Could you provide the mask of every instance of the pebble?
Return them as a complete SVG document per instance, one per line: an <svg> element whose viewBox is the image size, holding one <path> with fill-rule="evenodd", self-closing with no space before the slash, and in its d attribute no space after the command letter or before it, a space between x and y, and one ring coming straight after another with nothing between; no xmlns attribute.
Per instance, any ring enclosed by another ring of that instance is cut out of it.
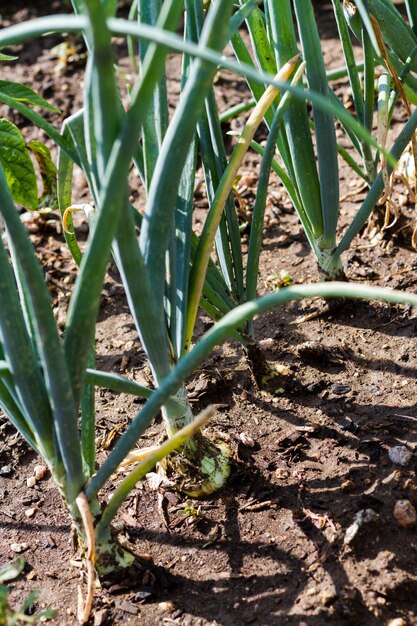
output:
<svg viewBox="0 0 417 626"><path fill-rule="evenodd" d="M262 350L266 350L268 349L272 350L277 347L276 346L276 341L272 338L267 338L259 341L259 346Z"/></svg>
<svg viewBox="0 0 417 626"><path fill-rule="evenodd" d="M353 421L349 418L345 418L347 419L342 420L340 424L340 426L341 430L352 431L354 431L356 427L356 426Z"/></svg>
<svg viewBox="0 0 417 626"><path fill-rule="evenodd" d="M239 433L239 437L244 446L251 448L255 447L255 443L252 437L248 434L244 432Z"/></svg>
<svg viewBox="0 0 417 626"><path fill-rule="evenodd" d="M365 525L378 520L378 514L372 509L363 509L356 513L353 523L347 528L344 539L344 544L347 545L351 543L354 538L357 534L360 528Z"/></svg>
<svg viewBox="0 0 417 626"><path fill-rule="evenodd" d="M106 609L102 609L94 612L94 626L103 626L106 622L108 618L108 610Z"/></svg>
<svg viewBox="0 0 417 626"><path fill-rule="evenodd" d="M397 501L394 508L394 516L397 522L400 526L407 527L412 525L416 523L417 519L417 512L415 508L409 500L403 499Z"/></svg>
<svg viewBox="0 0 417 626"><path fill-rule="evenodd" d="M34 476L36 481L38 481L44 478L48 470L47 466L41 465L36 465L34 468Z"/></svg>
<svg viewBox="0 0 417 626"><path fill-rule="evenodd" d="M162 611L169 611L171 612L175 610L176 608L173 602L171 601L163 601L158 603L158 608Z"/></svg>
<svg viewBox="0 0 417 626"><path fill-rule="evenodd" d="M332 605L335 601L337 599L337 595L332 591L324 591L320 596L320 600L322 605L326 607L328 607Z"/></svg>
<svg viewBox="0 0 417 626"><path fill-rule="evenodd" d="M398 445L400 446L395 446L390 449L388 454L391 461L394 463L405 467L409 464L413 455L412 451L402 445Z"/></svg>
<svg viewBox="0 0 417 626"><path fill-rule="evenodd" d="M333 394L338 395L345 395L351 391L351 387L349 385L343 384L333 384L330 389Z"/></svg>
<svg viewBox="0 0 417 626"><path fill-rule="evenodd" d="M36 513L36 509L34 508L30 508L26 510L25 511L25 516L29 518L33 517L35 514Z"/></svg>
<svg viewBox="0 0 417 626"><path fill-rule="evenodd" d="M275 475L277 479L281 479L282 480L287 479L290 477L290 473L288 470L281 468L279 468L275 470Z"/></svg>
<svg viewBox="0 0 417 626"><path fill-rule="evenodd" d="M277 247L284 247L289 246L291 242L291 237L288 235L284 234L277 237L276 242Z"/></svg>
<svg viewBox="0 0 417 626"><path fill-rule="evenodd" d="M2 476L6 476L11 474L12 473L12 469L11 465L5 465L0 468L0 475Z"/></svg>
<svg viewBox="0 0 417 626"><path fill-rule="evenodd" d="M388 626L406 626L406 623L404 619L402 618L394 618L388 622Z"/></svg>
<svg viewBox="0 0 417 626"><path fill-rule="evenodd" d="M36 484L36 480L35 476L32 476L26 479L28 480L26 481L27 485L29 488L33 488Z"/></svg>
<svg viewBox="0 0 417 626"><path fill-rule="evenodd" d="M28 548L28 544L26 543L13 543L10 545L10 549L14 552L16 553L20 553L22 552Z"/></svg>
<svg viewBox="0 0 417 626"><path fill-rule="evenodd" d="M349 491L353 490L356 486L354 482L352 480L348 479L344 481L341 486L342 491L346 492Z"/></svg>

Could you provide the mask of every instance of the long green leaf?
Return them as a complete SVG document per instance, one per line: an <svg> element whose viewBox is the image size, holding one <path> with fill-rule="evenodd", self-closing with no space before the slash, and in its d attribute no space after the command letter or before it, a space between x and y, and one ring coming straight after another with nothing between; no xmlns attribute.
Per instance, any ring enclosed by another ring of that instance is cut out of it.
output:
<svg viewBox="0 0 417 626"><path fill-rule="evenodd" d="M313 114L316 132L315 136L318 161L321 205L323 225L323 239L319 245L323 248L333 248L335 244L339 207L339 174L334 119L332 115L322 111L313 103ZM319 35L311 0L294 0L294 4L306 67L307 79L310 89L328 97L328 84ZM306 205L308 215L311 208Z"/></svg>
<svg viewBox="0 0 417 626"><path fill-rule="evenodd" d="M99 200L100 209L94 229L81 265L81 271L76 282L67 317L67 330L65 338L65 345L76 401L80 395L89 353L89 346L94 337L95 322L100 300L101 287L107 264L112 241L117 231L120 214L123 207L123 198L120 194L120 181L126 181L131 157L136 152L137 139L152 99L154 87L158 79L159 73L163 71L167 49L151 45L143 65L142 74L134 87L131 97L131 106L126 116L120 136L113 148L102 187L102 194ZM167 10L162 16L163 24L168 28L175 28L181 7L176 0L171 0L163 6Z"/></svg>
<svg viewBox="0 0 417 626"><path fill-rule="evenodd" d="M53 415L53 423L67 474L67 497L71 500L77 496L84 481L80 450L77 417L72 390L63 350L54 319L49 293L31 243L27 236L6 186L3 172L0 167L0 209L24 275L31 300L31 304L35 317L35 326L37 334L37 342L41 358ZM45 434L45 445L51 446L51 418L46 416L41 418L48 430ZM32 419L36 419L42 409L42 405L30 411ZM27 384L23 375L17 387L24 389ZM31 362L30 366L34 372L38 372L38 365ZM27 350L27 339L22 344L22 350ZM17 364L12 367L14 376ZM30 358L27 353L23 360ZM9 297L10 303L12 297L10 293ZM2 259L2 265L6 262Z"/></svg>
<svg viewBox="0 0 417 626"><path fill-rule="evenodd" d="M221 215L240 166L258 127L264 117L266 112L278 95L278 89L268 87L252 112L237 143L217 189L215 197L205 222L194 261L190 280L189 303L187 313L186 338L186 351L190 348L198 307L203 288L205 276L216 231L218 227ZM280 77L288 78L292 74L298 59L298 55L283 66L279 74Z"/></svg>
<svg viewBox="0 0 417 626"><path fill-rule="evenodd" d="M165 282L165 255L167 251L174 217L174 210L182 171L195 130L197 122L203 110L205 97L210 87L216 69L212 65L197 59L192 67L180 102L165 137L151 183L140 236L141 249L147 269L155 284L154 290L157 306L162 308ZM232 0L218 0L211 5L200 40L199 49L207 47L219 48L223 45L226 32L227 22L224 18L230 13Z"/></svg>
<svg viewBox="0 0 417 626"><path fill-rule="evenodd" d="M2 304L0 308L0 337L7 361L13 376L15 386L18 390L18 397L12 403L12 397L4 391L3 397L11 411L17 403L23 408L16 411L16 419L28 421L26 430L35 437L36 445L42 452L46 459L53 461L57 455L53 442L53 428L50 408L46 391L40 368L32 348L32 342L27 330L8 257L3 244L0 236L0 289L2 296ZM8 197L7 189L2 189L4 182L4 177L0 168L0 198L3 205L4 196Z"/></svg>
<svg viewBox="0 0 417 626"><path fill-rule="evenodd" d="M359 120L363 123L364 119L363 100L359 74L354 55L353 47L348 30L346 19L345 19L340 0L332 0L333 8L337 25L343 53L345 59L348 76L355 108Z"/></svg>
<svg viewBox="0 0 417 626"><path fill-rule="evenodd" d="M171 361L171 353L168 341L167 329L165 324L155 324L157 313L157 308L153 291L153 284L144 262L135 232L135 228L132 215L126 198L123 217L120 221L119 228L113 248L114 257L122 275L129 304L141 342L145 350L155 378L158 383L166 376L170 369Z"/></svg>
<svg viewBox="0 0 417 626"><path fill-rule="evenodd" d="M414 0L405 0L408 18L409 18L410 24L415 34L417 35L417 6Z"/></svg>
<svg viewBox="0 0 417 626"><path fill-rule="evenodd" d="M291 152L295 178L293 182L297 187L306 214L311 224L311 228L316 239L321 238L324 233L323 219L321 206L320 185L310 130L306 104L297 100L293 100L286 114L286 130ZM280 67L297 52L297 45L290 0L269 0L268 6L271 22L271 29L275 46L275 52L277 63Z"/></svg>
<svg viewBox="0 0 417 626"><path fill-rule="evenodd" d="M101 0L84 0L86 11L89 18L86 36L90 46L90 54L91 80L88 84L88 91L84 100L88 101L91 95L91 107L89 111L91 119L86 116L86 121L93 125L96 144L97 172L99 177L103 178L114 142L120 130L121 118L121 107L113 67L114 62L111 44L111 38Z"/></svg>
<svg viewBox="0 0 417 626"><path fill-rule="evenodd" d="M0 406L10 421L26 440L32 448L38 454L43 454L36 443L37 437L31 426L30 421L26 418L22 409L13 394L10 392L8 387L0 375Z"/></svg>
<svg viewBox="0 0 417 626"><path fill-rule="evenodd" d="M182 355L185 337L186 310L188 299L188 291L192 242L192 224L195 175L197 160L197 142L195 138L190 147L181 177L175 213L175 234L173 238L170 259L170 274L168 288L171 300L170 336L175 358L179 358Z"/></svg>
<svg viewBox="0 0 417 626"><path fill-rule="evenodd" d="M142 140L144 159L146 188L149 189L150 183L155 165L168 124L168 108L166 78L165 71L161 74L155 89L153 99L144 125L142 131ZM151 25L155 25L161 9L161 0L139 0L138 7L138 19L140 23ZM149 43L145 40L139 40L139 56L142 63L149 46Z"/></svg>

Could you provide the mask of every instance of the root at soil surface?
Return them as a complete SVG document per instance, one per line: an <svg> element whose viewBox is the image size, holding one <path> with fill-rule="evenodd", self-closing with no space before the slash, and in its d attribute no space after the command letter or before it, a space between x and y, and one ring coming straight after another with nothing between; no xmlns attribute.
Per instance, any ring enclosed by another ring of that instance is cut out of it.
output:
<svg viewBox="0 0 417 626"><path fill-rule="evenodd" d="M246 349L247 353L247 357L257 388L261 391L266 391L274 395L279 391L281 393L282 389L287 391L297 386L297 382L292 371L288 367L278 364L269 365L264 352L257 344L253 343L248 345Z"/></svg>
<svg viewBox="0 0 417 626"><path fill-rule="evenodd" d="M163 470L171 481L175 483L177 489L188 496L197 498L209 495L218 490L223 486L230 474L230 463L231 451L224 441L217 441L213 443L203 435L199 433L191 438L181 451L167 457L161 464Z"/></svg>

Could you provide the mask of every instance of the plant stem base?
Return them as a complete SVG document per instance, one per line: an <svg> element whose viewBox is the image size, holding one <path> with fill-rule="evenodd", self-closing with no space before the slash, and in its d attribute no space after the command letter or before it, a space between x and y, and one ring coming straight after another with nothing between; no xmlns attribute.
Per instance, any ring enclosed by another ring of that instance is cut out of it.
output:
<svg viewBox="0 0 417 626"><path fill-rule="evenodd" d="M181 451L172 455L163 461L162 466L170 480L174 481L178 490L192 497L201 497L209 495L223 487L230 473L230 463L231 449L222 441L213 443L200 433L191 438Z"/></svg>

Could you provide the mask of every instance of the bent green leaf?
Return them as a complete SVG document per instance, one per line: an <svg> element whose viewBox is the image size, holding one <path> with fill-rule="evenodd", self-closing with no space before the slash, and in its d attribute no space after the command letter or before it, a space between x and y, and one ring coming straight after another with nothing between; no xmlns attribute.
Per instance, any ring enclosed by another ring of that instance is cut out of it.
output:
<svg viewBox="0 0 417 626"><path fill-rule="evenodd" d="M32 89L20 83L6 80L0 80L0 101L2 98L2 94L17 101L23 102L34 106L38 106L57 113L60 113L60 109L54 106L49 103ZM3 60L1 56L0 60Z"/></svg>
<svg viewBox="0 0 417 626"><path fill-rule="evenodd" d="M0 162L4 170L7 184L9 188L14 201L31 210L36 210L38 207L38 190L36 176L33 164L30 158L23 136L17 127L6 119L0 119Z"/></svg>

